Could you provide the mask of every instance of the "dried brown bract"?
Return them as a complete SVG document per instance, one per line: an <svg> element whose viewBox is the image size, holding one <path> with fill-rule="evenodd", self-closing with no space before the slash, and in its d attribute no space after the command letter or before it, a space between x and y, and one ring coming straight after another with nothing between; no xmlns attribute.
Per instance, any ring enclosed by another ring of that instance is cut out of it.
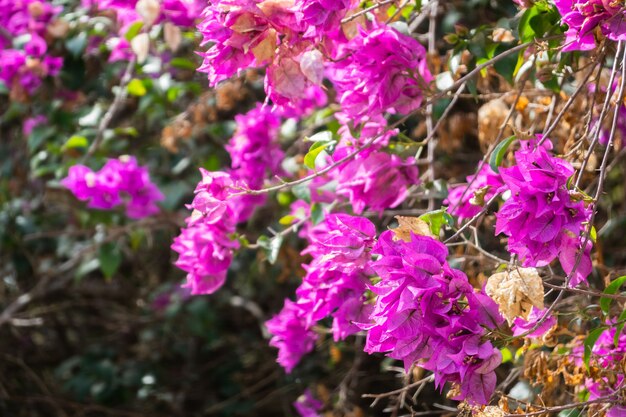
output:
<svg viewBox="0 0 626 417"><path fill-rule="evenodd" d="M544 298L543 283L536 269L532 268L517 268L513 270L494 274L488 280L486 287L486 292L498 304L500 312L507 320L511 324L515 318L520 317L526 319L530 313L532 306L542 310L544 305L543 300Z"/></svg>

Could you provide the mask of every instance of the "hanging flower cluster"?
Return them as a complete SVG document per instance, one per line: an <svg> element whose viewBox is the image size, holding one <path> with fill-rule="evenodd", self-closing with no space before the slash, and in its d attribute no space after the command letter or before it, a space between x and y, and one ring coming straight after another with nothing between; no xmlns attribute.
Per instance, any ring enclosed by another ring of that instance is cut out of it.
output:
<svg viewBox="0 0 626 417"><path fill-rule="evenodd" d="M456 399L466 399L473 403L486 404L495 390L496 381L495 368L501 363L501 353L491 343L483 338L487 330L497 328L504 320L499 314L497 305L485 294L474 290L464 273L450 267L446 260L448 253L446 246L433 238L411 234L409 241L395 240L393 231L387 231L382 233L372 252L381 256L370 265L382 280L370 288L377 296L374 309L370 317L371 323L361 325L367 332L366 352L383 352L395 359L402 360L407 370L415 364L434 372L436 386L442 387L446 381L456 384L460 389Z"/></svg>
<svg viewBox="0 0 626 417"><path fill-rule="evenodd" d="M49 45L46 39L52 39L55 33L53 26L57 21L57 17L61 11L61 7L55 7L49 1L29 0L0 0L0 53L0 81L13 91L13 97L20 98L24 95L32 95L41 84L43 79L48 76L56 76L60 71L63 64L63 58L51 55L49 49Z"/></svg>
<svg viewBox="0 0 626 417"><path fill-rule="evenodd" d="M99 171L95 172L83 165L75 165L69 168L68 177L60 182L76 196L79 200L88 202L88 207L104 210L109 210L121 205L125 206L126 215L131 218L143 218L157 213L159 209L155 202L162 201L164 197L157 187L151 181L147 167L139 166L135 158L131 156L123 156L118 159L109 159Z"/></svg>
<svg viewBox="0 0 626 417"><path fill-rule="evenodd" d="M568 180L574 173L572 166L565 161L551 155L552 143L546 139L540 144L541 136L536 139L521 142L521 149L515 152L516 166L500 169L503 182L512 195L497 212L496 234L503 233L509 237L508 248L510 252L519 256L523 266L546 266L558 257L562 267L567 274L573 274L569 285L575 286L584 281L591 272L592 266L590 254L591 242L587 239L587 248L581 249L585 239L581 236L592 214L581 197L568 189Z"/></svg>
<svg viewBox="0 0 626 417"><path fill-rule="evenodd" d="M302 314L302 309L293 301L286 299L282 310L270 320L265 323L268 330L273 336L270 341L270 346L278 348L278 356L277 361L288 373L292 371L299 362L303 356L313 350L317 335L310 327L306 325L306 321Z"/></svg>
<svg viewBox="0 0 626 417"><path fill-rule="evenodd" d="M231 169L227 172L210 172L200 168L202 178L195 190L195 197L188 207L194 211L187 220L187 224L171 248L180 255L176 265L187 273L187 284L194 294L202 294L213 293L222 286L233 256L233 249L238 248L238 244L233 238L236 228L236 224L248 220L255 208L265 203L265 195L256 196L241 194L246 190L260 189L268 175L278 173L280 169L279 164L283 155L278 144L279 131L281 119L266 106L258 105L246 114L236 117L237 129L226 146L231 156Z"/></svg>
<svg viewBox="0 0 626 417"><path fill-rule="evenodd" d="M233 250L238 248L238 242L232 239L231 235L234 231L235 225L232 219L225 217L222 221L211 224L207 222L192 223L188 218L188 227L181 230L181 234L175 239L171 248L180 255L175 265L188 273L187 282L184 286L190 288L192 294L209 294L215 292L224 284L228 269L233 259Z"/></svg>
<svg viewBox="0 0 626 417"><path fill-rule="evenodd" d="M323 222L309 230L308 237L311 245L302 253L313 256L313 262L304 266L307 272L296 292L296 303L286 300L285 308L267 324L269 331L274 335L271 344L279 348L279 362L289 373L307 351L300 349L302 341L294 338L300 336L299 332L288 331L291 327L281 327L276 323L297 323L309 332L321 320L329 316L333 318L332 330L335 341L344 339L360 330L354 323L366 320L370 308L365 305L364 293L368 284L367 274L371 249L374 243L376 234L375 226L368 219L342 214L329 214ZM297 352L294 357L288 352Z"/></svg>

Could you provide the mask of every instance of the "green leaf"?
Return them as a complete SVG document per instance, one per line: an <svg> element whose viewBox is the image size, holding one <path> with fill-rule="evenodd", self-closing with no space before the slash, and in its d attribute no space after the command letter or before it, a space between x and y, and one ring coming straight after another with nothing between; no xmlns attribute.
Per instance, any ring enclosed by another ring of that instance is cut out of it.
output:
<svg viewBox="0 0 626 417"><path fill-rule="evenodd" d="M127 87L128 92L130 95L142 97L143 96L147 93L147 90L142 81L138 79L134 78L129 83Z"/></svg>
<svg viewBox="0 0 626 417"><path fill-rule="evenodd" d="M279 219L279 224L286 226L288 226L292 224L296 219L296 217L290 214L288 215L286 215Z"/></svg>
<svg viewBox="0 0 626 417"><path fill-rule="evenodd" d="M329 146L329 142L315 142L311 147L307 153L304 158L304 163L307 167L311 169L315 169L315 162L320 153L328 146Z"/></svg>
<svg viewBox="0 0 626 417"><path fill-rule="evenodd" d="M502 357L502 364L513 361L513 354L509 348L507 347L505 347L500 350Z"/></svg>
<svg viewBox="0 0 626 417"><path fill-rule="evenodd" d="M442 227L446 224L450 226L454 226L454 220L452 216L446 211L445 207L444 209L436 210L419 216L419 218L429 224L431 231L435 236L439 236Z"/></svg>
<svg viewBox="0 0 626 417"><path fill-rule="evenodd" d="M596 226L592 226L590 232L590 237L592 240L592 241L594 244L597 243L597 231L595 227Z"/></svg>
<svg viewBox="0 0 626 417"><path fill-rule="evenodd" d="M324 213L320 204L316 203L314 203L311 207L311 220L314 225L316 225L320 223L324 218Z"/></svg>
<svg viewBox="0 0 626 417"><path fill-rule="evenodd" d="M617 346L619 345L619 339L626 323L626 308L620 315L617 322L616 331L614 337L614 345Z"/></svg>
<svg viewBox="0 0 626 417"><path fill-rule="evenodd" d="M606 288L603 293L606 294L616 294L620 288L626 281L626 275L615 279ZM613 300L612 298L602 297L600 300L600 304L601 308L605 315L609 314L610 307Z"/></svg>
<svg viewBox="0 0 626 417"><path fill-rule="evenodd" d="M536 33L531 24L531 19L539 14L539 7L534 6L527 9L523 14L520 20L518 28L518 36L522 43L528 42L534 39L536 35Z"/></svg>
<svg viewBox="0 0 626 417"><path fill-rule="evenodd" d="M568 409L570 410L565 410L561 411L558 415L558 417L579 417L581 414L580 410L572 409Z"/></svg>
<svg viewBox="0 0 626 417"><path fill-rule="evenodd" d="M75 57L81 56L87 45L88 41L88 37L86 32L80 32L76 37L70 38L66 40L65 45L66 49Z"/></svg>
<svg viewBox="0 0 626 417"><path fill-rule="evenodd" d="M138 35L141 30L143 26L143 22L142 21L138 21L134 23L133 23L126 32L124 36L126 40L131 41L134 37Z"/></svg>
<svg viewBox="0 0 626 417"><path fill-rule="evenodd" d="M312 202L311 201L311 191L309 187L310 186L310 182L308 180L307 182L299 184L293 187L292 188L291 190L294 195L297 199L303 200L308 203Z"/></svg>
<svg viewBox="0 0 626 417"><path fill-rule="evenodd" d="M63 146L63 150L79 148L86 148L88 145L88 140L86 137L77 135L72 135L66 142Z"/></svg>
<svg viewBox="0 0 626 417"><path fill-rule="evenodd" d="M106 243L101 246L99 250L98 257L100 264L100 268L106 278L111 279L116 272L121 264L122 256L120 251L115 244L111 243Z"/></svg>
<svg viewBox="0 0 626 417"><path fill-rule="evenodd" d="M501 164L508 149L512 143L516 140L516 136L511 136L498 144L492 153L490 159L489 163L491 168L494 172L499 173L499 167Z"/></svg>
<svg viewBox="0 0 626 417"><path fill-rule="evenodd" d="M588 336L585 338L584 345L584 351L583 360L586 368L589 369L589 363L592 351L593 348L596 342L602 334L606 329L605 327L600 327L590 332Z"/></svg>
<svg viewBox="0 0 626 417"><path fill-rule="evenodd" d="M180 69L195 70L197 66L196 63L188 59L179 57L178 57L171 59L170 64L172 66Z"/></svg>
<svg viewBox="0 0 626 417"><path fill-rule="evenodd" d="M33 152L37 150L44 142L52 138L56 133L56 129L54 126L44 125L35 127L28 139L28 146L30 151Z"/></svg>
<svg viewBox="0 0 626 417"><path fill-rule="evenodd" d="M264 252L269 263L273 265L277 260L280 249L284 239L284 237L280 235L277 235L271 239L266 236L262 236L257 239L257 244Z"/></svg>

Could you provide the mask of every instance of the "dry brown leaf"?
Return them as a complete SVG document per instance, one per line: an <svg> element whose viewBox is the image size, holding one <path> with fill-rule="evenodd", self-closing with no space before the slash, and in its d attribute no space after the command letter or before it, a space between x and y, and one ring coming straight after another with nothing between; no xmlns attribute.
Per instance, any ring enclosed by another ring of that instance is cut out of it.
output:
<svg viewBox="0 0 626 417"><path fill-rule="evenodd" d="M62 19L56 19L51 21L46 28L47 32L51 37L56 38L63 38L68 32L70 27L68 22Z"/></svg>
<svg viewBox="0 0 626 417"><path fill-rule="evenodd" d="M430 227L425 221L415 217L395 216L395 218L399 224L393 231L395 240L402 240L408 243L411 239L411 232L416 235L421 235L436 238L436 236L431 232Z"/></svg>
<svg viewBox="0 0 626 417"><path fill-rule="evenodd" d="M257 23L253 15L249 13L244 13L236 19L234 23L230 28L236 32L243 33L251 31L257 28Z"/></svg>
<svg viewBox="0 0 626 417"><path fill-rule="evenodd" d="M136 5L136 9L137 13L141 16L147 28L151 26L156 22L161 12L161 9L159 1L155 0L139 0Z"/></svg>
<svg viewBox="0 0 626 417"><path fill-rule="evenodd" d="M478 113L478 133L479 141L483 150L486 150L498 136L501 127L506 119L509 109L507 105L503 99L496 99L488 102L479 108Z"/></svg>
<svg viewBox="0 0 626 417"><path fill-rule="evenodd" d="M481 411L477 414L477 417L502 417L506 414L500 407L496 406L487 406Z"/></svg>
<svg viewBox="0 0 626 417"><path fill-rule="evenodd" d="M495 28L492 34L492 37L493 41L498 43L503 42L507 43L515 40L515 38L511 31L503 28Z"/></svg>
<svg viewBox="0 0 626 417"><path fill-rule="evenodd" d="M272 61L275 55L276 50L277 36L277 32L273 29L268 29L267 34L264 39L255 46L251 50L256 60L257 64L261 64L267 62Z"/></svg>
<svg viewBox="0 0 626 417"><path fill-rule="evenodd" d="M532 307L539 309L543 309L544 305L544 292L543 283L540 276L535 268L517 268L513 270L494 274L489 278L485 289L488 295L498 304L500 312L507 320L511 324L515 318L520 317L527 319Z"/></svg>
<svg viewBox="0 0 626 417"><path fill-rule="evenodd" d="M150 46L150 41L148 33L140 33L131 40L131 48L137 57L137 62L140 64L144 62L147 58Z"/></svg>
<svg viewBox="0 0 626 417"><path fill-rule="evenodd" d="M257 4L257 6L270 20L276 16L281 14L286 13L294 6L294 0L265 0Z"/></svg>

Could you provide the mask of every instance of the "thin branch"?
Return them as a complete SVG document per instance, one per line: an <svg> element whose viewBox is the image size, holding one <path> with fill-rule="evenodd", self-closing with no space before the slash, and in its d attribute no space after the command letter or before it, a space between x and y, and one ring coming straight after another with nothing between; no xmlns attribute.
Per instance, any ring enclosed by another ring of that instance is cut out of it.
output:
<svg viewBox="0 0 626 417"><path fill-rule="evenodd" d="M394 3L399 0L384 0L364 9L356 13L341 20L341 24L344 24L350 22L355 19L366 14L383 6Z"/></svg>
<svg viewBox="0 0 626 417"><path fill-rule="evenodd" d="M106 130L124 102L127 96L127 85L131 80L136 60L135 56L129 60L129 61L120 82L113 102L105 114L100 121L94 141L89 148L82 161L85 161L95 153L101 144L104 138L104 134Z"/></svg>

